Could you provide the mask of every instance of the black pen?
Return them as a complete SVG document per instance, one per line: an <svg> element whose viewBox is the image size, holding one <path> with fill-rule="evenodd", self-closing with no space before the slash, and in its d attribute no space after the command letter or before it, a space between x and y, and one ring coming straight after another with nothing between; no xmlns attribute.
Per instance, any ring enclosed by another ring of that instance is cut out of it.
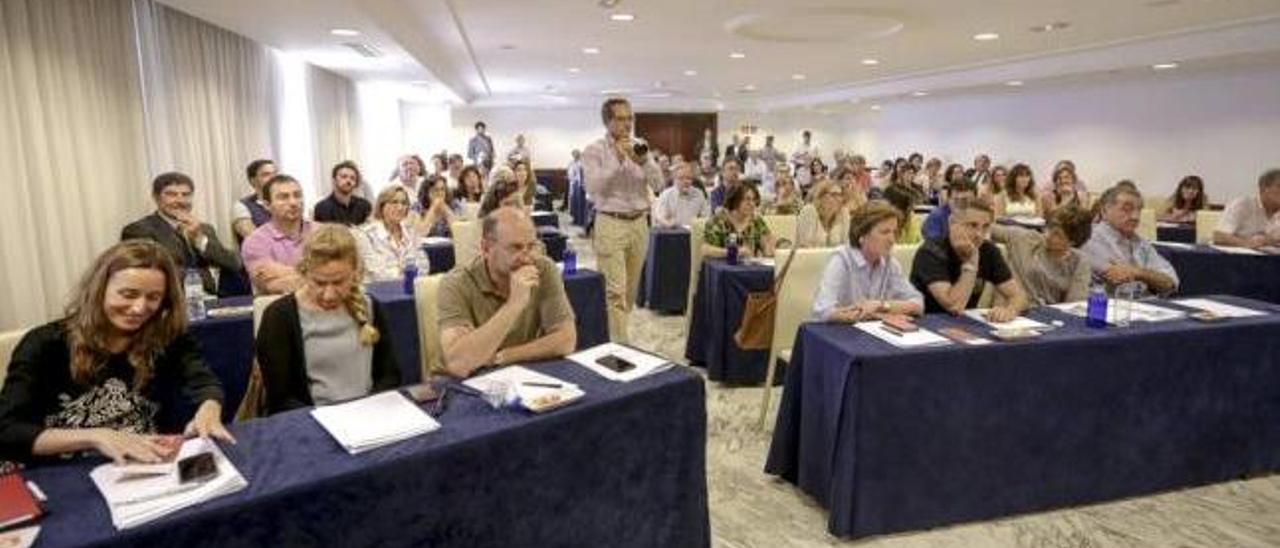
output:
<svg viewBox="0 0 1280 548"><path fill-rule="evenodd" d="M525 386L559 389L565 387L561 384L529 381L520 383Z"/></svg>

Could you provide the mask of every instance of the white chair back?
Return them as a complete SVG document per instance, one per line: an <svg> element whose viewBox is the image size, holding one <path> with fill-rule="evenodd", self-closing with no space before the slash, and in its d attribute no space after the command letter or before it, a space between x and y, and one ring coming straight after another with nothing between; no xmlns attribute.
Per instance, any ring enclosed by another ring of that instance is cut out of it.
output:
<svg viewBox="0 0 1280 548"><path fill-rule="evenodd" d="M708 219L700 217L693 220L690 226L690 271L688 292L686 298L686 308L685 316L687 333L691 323L693 299L696 292L702 259L702 249L705 230Z"/></svg>
<svg viewBox="0 0 1280 548"><path fill-rule="evenodd" d="M1201 244L1211 244L1213 240L1213 232L1217 229L1222 213L1221 211L1199 210L1196 214L1196 219L1195 223L1196 229L1196 243Z"/></svg>
<svg viewBox="0 0 1280 548"><path fill-rule="evenodd" d="M797 224L798 215L764 215L763 218L776 240L786 239L794 243L796 238Z"/></svg>
<svg viewBox="0 0 1280 548"><path fill-rule="evenodd" d="M895 244L893 248L893 255L899 263L905 276L910 276L911 270L915 256L921 244L918 243L914 244Z"/></svg>
<svg viewBox="0 0 1280 548"><path fill-rule="evenodd" d="M256 358L256 353L251 367L250 374L243 397L236 411L236 420L241 421L256 418L262 415L265 409L266 395L261 370ZM256 346L256 338L265 309L282 296L278 295L256 296L253 301L253 330Z"/></svg>
<svg viewBox="0 0 1280 548"><path fill-rule="evenodd" d="M14 351L21 340L28 330L26 329L19 329L0 333L0 386L2 386L7 375L7 370Z"/></svg>
<svg viewBox="0 0 1280 548"><path fill-rule="evenodd" d="M777 295L773 336L767 366L767 371L760 413L760 426L765 429L778 356L782 353L791 349L794 344L796 331L801 323L807 320L811 314L815 293L820 284L826 266L837 247L790 250L778 250L775 259L775 276L779 275L789 256L795 252L795 257Z"/></svg>
<svg viewBox="0 0 1280 548"><path fill-rule="evenodd" d="M1155 209L1149 208L1143 208L1140 213L1140 222L1136 233L1141 237L1149 241L1156 241L1157 232Z"/></svg>
<svg viewBox="0 0 1280 548"><path fill-rule="evenodd" d="M438 289L445 274L436 274L428 276L421 276L415 280L415 306L418 320L421 355L421 370L423 383L427 380L432 373L444 371L443 356L443 351L439 334L437 301Z"/></svg>
<svg viewBox="0 0 1280 548"><path fill-rule="evenodd" d="M480 254L481 221L455 221L450 227L453 238L455 258L455 268L464 268L476 257Z"/></svg>

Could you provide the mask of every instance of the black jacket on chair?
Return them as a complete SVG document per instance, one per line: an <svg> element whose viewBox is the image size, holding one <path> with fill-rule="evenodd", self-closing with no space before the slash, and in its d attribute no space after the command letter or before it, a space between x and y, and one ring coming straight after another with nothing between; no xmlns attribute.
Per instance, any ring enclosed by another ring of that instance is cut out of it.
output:
<svg viewBox="0 0 1280 548"><path fill-rule="evenodd" d="M178 267L182 269L195 268L200 272L205 291L209 295L217 295L217 284L210 268L215 267L221 269L224 275L233 275L240 270L242 266L239 253L222 245L211 225L201 224L201 232L207 237L207 244L203 253L187 242L171 224L156 212L124 227L121 234L121 240L136 239L149 239L155 241L169 251Z"/></svg>

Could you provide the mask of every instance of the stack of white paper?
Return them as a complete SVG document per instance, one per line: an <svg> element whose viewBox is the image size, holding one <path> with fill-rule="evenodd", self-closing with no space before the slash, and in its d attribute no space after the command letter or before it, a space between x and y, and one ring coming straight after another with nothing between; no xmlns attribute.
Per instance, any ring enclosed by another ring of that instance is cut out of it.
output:
<svg viewBox="0 0 1280 548"><path fill-rule="evenodd" d="M1239 318L1259 316L1263 316L1267 313L1251 309L1227 304L1209 299L1199 298L1176 300L1175 303L1192 308L1212 313L1217 316L1229 318Z"/></svg>
<svg viewBox="0 0 1280 548"><path fill-rule="evenodd" d="M1122 304L1116 299L1108 299L1108 322L1113 323L1118 307L1127 304L1130 308L1130 321L1156 322L1180 319L1186 316L1184 312L1137 301L1128 301ZM1075 302L1055 304L1049 306L1076 317L1087 317L1087 303L1082 301Z"/></svg>
<svg viewBox="0 0 1280 548"><path fill-rule="evenodd" d="M607 379L620 382L629 382L642 377L671 368L675 365L667 359L614 343L605 343L568 356L568 359L581 365ZM613 356L634 364L634 368L624 372L617 372L597 363L598 359L606 356Z"/></svg>
<svg viewBox="0 0 1280 548"><path fill-rule="evenodd" d="M438 245L451 244L453 239L447 237L433 236L423 238L422 242L426 245Z"/></svg>
<svg viewBox="0 0 1280 548"><path fill-rule="evenodd" d="M923 328L919 328L915 331L900 334L886 329L882 321L869 321L853 324L856 328L892 345L901 348L913 348L951 345L952 341L938 334Z"/></svg>
<svg viewBox="0 0 1280 548"><path fill-rule="evenodd" d="M249 484L213 442L198 438L185 441L176 458L162 473L142 474L130 473L127 467L119 467L109 463L94 468L89 476L106 501L115 527L123 529L143 524L182 509L241 490ZM213 455L219 473L210 480L186 484L180 484L177 461L206 451Z"/></svg>
<svg viewBox="0 0 1280 548"><path fill-rule="evenodd" d="M356 454L434 431L440 428L440 424L397 391L388 391L382 393L345 403L316 408L310 412L317 422L349 453Z"/></svg>
<svg viewBox="0 0 1280 548"><path fill-rule="evenodd" d="M1256 255L1266 255L1261 251L1242 247L1238 247L1221 245L1212 245L1211 247L1223 252L1235 254Z"/></svg>
<svg viewBox="0 0 1280 548"><path fill-rule="evenodd" d="M1045 329L1049 327L1046 324L1023 316L1019 316L1007 322L1001 323L992 322L986 318L986 314L991 310L987 308L985 309L972 309L965 311L965 315L977 321L998 329Z"/></svg>
<svg viewBox="0 0 1280 548"><path fill-rule="evenodd" d="M519 365L512 365L463 381L464 385L484 393L499 392L513 392L525 408L536 412L540 412L561 407L582 398L585 394L578 385L557 378Z"/></svg>

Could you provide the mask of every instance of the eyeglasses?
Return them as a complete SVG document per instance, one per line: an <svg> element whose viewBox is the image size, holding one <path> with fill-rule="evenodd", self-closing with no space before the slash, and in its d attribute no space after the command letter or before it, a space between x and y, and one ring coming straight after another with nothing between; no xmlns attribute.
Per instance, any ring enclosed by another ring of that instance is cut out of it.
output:
<svg viewBox="0 0 1280 548"><path fill-rule="evenodd" d="M401 199L394 199L386 202L391 205L402 205L407 206L409 205L409 201Z"/></svg>

